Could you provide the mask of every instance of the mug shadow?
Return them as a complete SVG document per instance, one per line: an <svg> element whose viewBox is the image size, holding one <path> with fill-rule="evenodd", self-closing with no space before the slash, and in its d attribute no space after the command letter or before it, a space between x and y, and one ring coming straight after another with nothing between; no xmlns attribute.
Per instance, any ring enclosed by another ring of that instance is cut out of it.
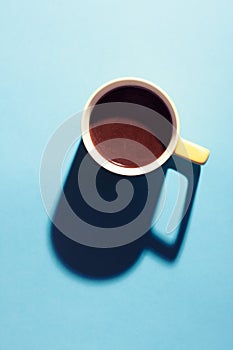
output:
<svg viewBox="0 0 233 350"><path fill-rule="evenodd" d="M154 230L150 229L140 238L133 242L119 247L109 248L96 248L85 246L74 241L63 234L52 222L50 226L50 240L53 251L56 257L62 265L77 275L91 279L106 279L119 276L126 272L136 264L143 252L150 251L167 263L174 263L177 259L181 251L191 214L193 206L200 175L200 166L193 163L190 167L190 162L173 155L162 167L165 177L168 170L178 168L180 173L186 177L188 183L183 210L183 217L179 225L175 239L171 244L157 235ZM134 195L133 199L126 209L119 212L110 214L100 213L92 208L85 202L77 185L77 176L80 165L84 157L90 157L90 162L92 160L81 141L76 153L64 185L63 189L66 199L74 212L85 221L96 227L117 227L125 224L137 216L142 210L147 199L147 182L145 176L127 177L134 188ZM117 196L115 188L118 181L126 177L115 174L109 172L103 168L100 168L96 180L96 186L101 197L108 201L114 200ZM159 197L164 179L161 175L161 172L154 171L150 175L154 184L154 211L158 202ZM59 221L65 219L61 203L63 197L61 195L56 208L54 217L59 217ZM152 219L152 212L150 210L148 213L150 223Z"/></svg>

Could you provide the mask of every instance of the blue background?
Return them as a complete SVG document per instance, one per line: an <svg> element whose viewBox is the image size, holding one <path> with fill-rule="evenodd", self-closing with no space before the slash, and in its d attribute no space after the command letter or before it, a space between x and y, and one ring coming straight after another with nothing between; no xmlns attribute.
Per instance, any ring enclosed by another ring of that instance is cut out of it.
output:
<svg viewBox="0 0 233 350"><path fill-rule="evenodd" d="M1 278L0 301L1 348L5 350L78 349L86 350L99 349L233 349L233 250L232 213L233 197L232 172L233 60L233 7L230 1L123 1L43 1L1 1L0 14L0 47L1 183L1 197L0 274ZM182 135L211 149L211 157L202 171L193 212L183 249L175 264L168 264L154 254L146 252L132 269L117 278L101 281L90 280L74 274L59 261L52 250L49 237L49 222L41 201L38 178L41 158L44 147L51 134L66 117L81 110L90 94L102 83L121 76L136 76L148 79L165 89L175 102L180 116Z"/></svg>

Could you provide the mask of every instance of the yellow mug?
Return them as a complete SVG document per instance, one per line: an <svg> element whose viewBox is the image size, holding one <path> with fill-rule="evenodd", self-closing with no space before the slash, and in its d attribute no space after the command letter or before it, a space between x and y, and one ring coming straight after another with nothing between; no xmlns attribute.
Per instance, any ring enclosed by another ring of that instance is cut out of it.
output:
<svg viewBox="0 0 233 350"><path fill-rule="evenodd" d="M180 137L180 124L178 114L174 104L166 93L160 88L154 84L143 79L135 78L121 78L119 79L113 80L105 84L96 90L86 103L81 121L81 128L83 141L88 151L95 161L108 170L115 173L128 176L132 176L144 174L152 171L156 169L166 162L171 155L174 154L187 159L193 162L201 165L205 164L209 156L210 152L208 149L186 140ZM104 96L111 94L115 91L126 87L137 87L146 91L149 91L155 97L161 100L169 111L174 132L172 134L168 145L163 153L154 161L144 166L132 168L133 167L124 167L107 160L96 148L91 136L91 128L90 124L91 114L94 108Z"/></svg>

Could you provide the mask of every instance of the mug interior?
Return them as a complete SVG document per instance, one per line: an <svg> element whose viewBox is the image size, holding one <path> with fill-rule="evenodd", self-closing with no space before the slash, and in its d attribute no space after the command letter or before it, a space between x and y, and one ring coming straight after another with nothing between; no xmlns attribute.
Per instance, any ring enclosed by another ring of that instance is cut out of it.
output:
<svg viewBox="0 0 233 350"><path fill-rule="evenodd" d="M177 114L174 106L166 94L166 93L153 84L143 80L134 78L128 79L126 78L110 82L99 89L91 97L87 103L82 118L82 134L84 143L88 151L95 160L103 167L113 172L124 175L140 175L154 170L163 164L171 155L174 151L177 142L179 127Z"/></svg>

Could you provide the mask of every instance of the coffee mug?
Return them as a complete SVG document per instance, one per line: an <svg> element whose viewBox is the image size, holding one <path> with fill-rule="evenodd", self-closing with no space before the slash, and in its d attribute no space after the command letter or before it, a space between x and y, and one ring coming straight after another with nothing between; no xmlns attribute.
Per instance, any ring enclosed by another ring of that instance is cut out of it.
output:
<svg viewBox="0 0 233 350"><path fill-rule="evenodd" d="M137 78L120 78L109 82L97 89L87 102L84 108L81 121L81 129L83 141L87 150L97 163L108 170L114 173L129 176L134 176L148 173L160 167L174 154L201 165L206 163L210 153L208 149L186 140L180 137L180 124L178 115L174 104L166 93L160 88L151 82Z"/></svg>

